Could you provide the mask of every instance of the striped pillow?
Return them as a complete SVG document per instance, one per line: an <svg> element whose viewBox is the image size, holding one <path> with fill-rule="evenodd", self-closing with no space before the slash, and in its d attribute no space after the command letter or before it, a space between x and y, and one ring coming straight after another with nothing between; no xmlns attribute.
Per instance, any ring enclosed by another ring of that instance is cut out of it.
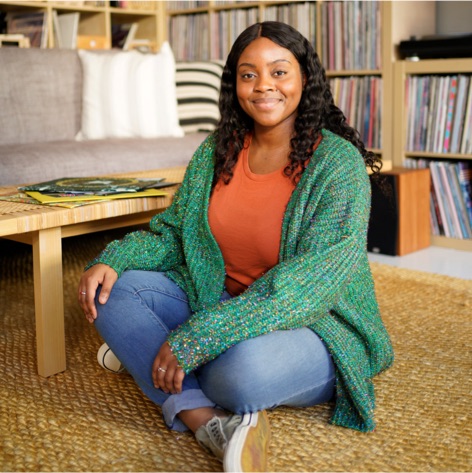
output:
<svg viewBox="0 0 472 473"><path fill-rule="evenodd" d="M220 61L203 61L199 62L176 62L176 85L178 108L178 115L181 128L187 133L202 131L210 131L214 130L219 119L219 112L218 105L220 84L224 63Z"/></svg>

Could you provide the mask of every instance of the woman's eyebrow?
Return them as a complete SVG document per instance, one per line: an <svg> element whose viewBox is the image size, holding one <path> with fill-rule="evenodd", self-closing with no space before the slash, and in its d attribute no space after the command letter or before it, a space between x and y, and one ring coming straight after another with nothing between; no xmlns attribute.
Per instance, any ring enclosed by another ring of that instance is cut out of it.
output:
<svg viewBox="0 0 472 473"><path fill-rule="evenodd" d="M268 65L273 65L277 63L284 62L291 64L291 62L287 59L278 59L265 64ZM246 63L241 63L238 67L238 69L242 67L256 67L256 65L255 64L244 62Z"/></svg>

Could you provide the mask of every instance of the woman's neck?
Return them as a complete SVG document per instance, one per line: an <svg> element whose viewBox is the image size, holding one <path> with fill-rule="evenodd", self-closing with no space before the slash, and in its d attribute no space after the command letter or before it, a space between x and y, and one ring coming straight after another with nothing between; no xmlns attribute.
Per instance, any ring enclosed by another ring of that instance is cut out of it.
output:
<svg viewBox="0 0 472 473"><path fill-rule="evenodd" d="M267 174L283 167L289 162L289 155L291 150L290 141L291 136L287 133L279 133L254 131L249 150L249 166L252 172L256 174Z"/></svg>

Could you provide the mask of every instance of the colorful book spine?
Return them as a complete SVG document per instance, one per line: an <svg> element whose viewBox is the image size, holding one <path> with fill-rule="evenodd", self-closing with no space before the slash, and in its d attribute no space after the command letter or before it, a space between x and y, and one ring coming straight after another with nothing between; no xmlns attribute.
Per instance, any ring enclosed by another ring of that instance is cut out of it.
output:
<svg viewBox="0 0 472 473"><path fill-rule="evenodd" d="M459 181L468 215L470 224L472 227L472 162L464 161L459 161L457 164Z"/></svg>
<svg viewBox="0 0 472 473"><path fill-rule="evenodd" d="M459 222L462 235L462 238L467 239L472 238L472 229L467 211L467 210L460 184L458 168L455 163L448 163L447 169L453 197L455 209Z"/></svg>
<svg viewBox="0 0 472 473"><path fill-rule="evenodd" d="M442 152L445 153L449 152L451 131L453 117L457 91L457 76L453 75L450 79L449 87L448 92L448 97L446 117L444 137L443 143Z"/></svg>
<svg viewBox="0 0 472 473"><path fill-rule="evenodd" d="M449 152L452 153L458 153L459 151L462 134L464 126L465 113L466 109L467 93L471 76L463 75L459 75L458 81L456 106L455 108L452 128Z"/></svg>

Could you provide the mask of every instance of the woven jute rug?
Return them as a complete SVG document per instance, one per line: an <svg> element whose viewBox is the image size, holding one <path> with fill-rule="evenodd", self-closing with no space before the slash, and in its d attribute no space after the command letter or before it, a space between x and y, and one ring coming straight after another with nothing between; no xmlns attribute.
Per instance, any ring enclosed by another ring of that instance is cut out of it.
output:
<svg viewBox="0 0 472 473"><path fill-rule="evenodd" d="M116 375L103 371L96 362L96 352L102 342L92 326L86 322L76 302L76 288L83 266L111 239L121 235L120 231L72 238L63 242L66 334L68 370L45 380L37 375L36 367L31 249L26 245L0 240L0 466L3 471L220 471L220 464L200 448L191 434L168 431L162 420L160 409L147 400L128 375ZM383 317L392 337L396 353L395 366L375 379L378 428L372 433L366 434L330 425L331 405L302 409L281 408L269 413L272 430L270 450L270 471L472 471L472 428L471 424L472 360L471 356L472 282L463 280L373 264L372 268Z"/></svg>

